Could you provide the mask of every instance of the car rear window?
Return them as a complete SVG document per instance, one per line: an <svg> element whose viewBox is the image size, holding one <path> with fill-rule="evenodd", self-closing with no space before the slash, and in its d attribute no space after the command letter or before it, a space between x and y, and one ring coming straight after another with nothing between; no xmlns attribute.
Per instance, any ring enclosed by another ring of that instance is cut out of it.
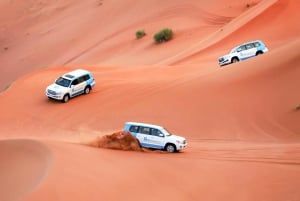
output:
<svg viewBox="0 0 300 201"><path fill-rule="evenodd" d="M254 47L255 46L251 43L249 44L247 44L246 47L248 49L250 49Z"/></svg>
<svg viewBox="0 0 300 201"><path fill-rule="evenodd" d="M255 42L254 45L255 47L259 47L261 44L259 42Z"/></svg>
<svg viewBox="0 0 300 201"><path fill-rule="evenodd" d="M130 133L131 132L137 133L139 128L139 126L131 126L129 129Z"/></svg>

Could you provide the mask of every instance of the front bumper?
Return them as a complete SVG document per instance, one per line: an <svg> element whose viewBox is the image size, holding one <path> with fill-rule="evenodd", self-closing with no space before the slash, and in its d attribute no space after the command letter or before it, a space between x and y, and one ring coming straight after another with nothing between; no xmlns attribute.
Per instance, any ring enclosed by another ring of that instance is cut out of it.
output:
<svg viewBox="0 0 300 201"><path fill-rule="evenodd" d="M219 65L222 66L232 63L231 62L229 59L221 58L218 60Z"/></svg>
<svg viewBox="0 0 300 201"><path fill-rule="evenodd" d="M49 90L46 91L46 96L50 98L58 100L62 100L63 98L63 94L58 94L49 92Z"/></svg>
<svg viewBox="0 0 300 201"><path fill-rule="evenodd" d="M183 144L177 144L177 146L176 146L178 151L186 148L187 147L187 143Z"/></svg>

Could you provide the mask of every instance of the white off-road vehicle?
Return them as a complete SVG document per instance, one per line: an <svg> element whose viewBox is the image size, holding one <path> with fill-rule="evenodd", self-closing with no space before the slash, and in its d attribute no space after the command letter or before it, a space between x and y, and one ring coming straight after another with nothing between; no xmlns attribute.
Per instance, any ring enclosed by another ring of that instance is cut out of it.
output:
<svg viewBox="0 0 300 201"><path fill-rule="evenodd" d="M264 53L268 52L268 49L262 41L258 40L255 41L247 42L232 49L229 54L223 56L218 59L218 62L220 66L225 66L223 65L234 63L251 58L252 57L257 56Z"/></svg>
<svg viewBox="0 0 300 201"><path fill-rule="evenodd" d="M174 152L179 151L185 148L187 145L186 139L183 137L171 134L171 133L161 126L143 123L131 122L127 122L124 127L124 131L130 132L138 141L141 146L143 147L156 149L165 150L169 152Z"/></svg>
<svg viewBox="0 0 300 201"><path fill-rule="evenodd" d="M49 85L46 89L46 96L49 98L53 99L60 100L63 102L68 102L70 98L74 97L81 94L86 94L90 93L90 92L95 85L95 81L93 75L89 71L81 69L76 69L78 70L75 70L65 74L57 79L53 84Z"/></svg>

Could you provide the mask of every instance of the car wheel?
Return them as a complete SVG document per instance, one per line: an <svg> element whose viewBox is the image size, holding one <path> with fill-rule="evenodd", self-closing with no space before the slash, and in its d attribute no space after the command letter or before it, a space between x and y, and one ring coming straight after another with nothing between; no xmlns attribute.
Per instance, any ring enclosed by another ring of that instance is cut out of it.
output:
<svg viewBox="0 0 300 201"><path fill-rule="evenodd" d="M166 151L172 153L176 151L176 149L175 145L171 144L167 144L166 147Z"/></svg>
<svg viewBox="0 0 300 201"><path fill-rule="evenodd" d="M232 63L237 63L239 61L238 58L236 58L236 57L232 59Z"/></svg>
<svg viewBox="0 0 300 201"><path fill-rule="evenodd" d="M263 53L259 51L259 52L256 53L256 56L263 54Z"/></svg>
<svg viewBox="0 0 300 201"><path fill-rule="evenodd" d="M64 95L64 96L62 100L64 103L68 102L70 98L68 94Z"/></svg>
<svg viewBox="0 0 300 201"><path fill-rule="evenodd" d="M86 87L84 91L84 94L89 94L90 92L90 87Z"/></svg>

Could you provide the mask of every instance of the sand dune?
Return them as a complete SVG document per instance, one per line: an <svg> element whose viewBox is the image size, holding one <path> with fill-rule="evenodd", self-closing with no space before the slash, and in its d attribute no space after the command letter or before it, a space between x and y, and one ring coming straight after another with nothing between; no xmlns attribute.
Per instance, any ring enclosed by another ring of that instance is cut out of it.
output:
<svg viewBox="0 0 300 201"><path fill-rule="evenodd" d="M0 141L0 158L1 162L0 167L0 188L0 196L1 200L22 200L28 194L34 191L47 175L48 171L51 167L52 156L50 150L46 146L39 142L30 140L21 139L17 140L4 140Z"/></svg>
<svg viewBox="0 0 300 201"><path fill-rule="evenodd" d="M0 52L1 70L0 89L8 88L0 93L0 188L0 200L10 201L71 200L78 201L97 200L219 200L242 201L263 200L267 201L300 200L298 188L300 184L300 112L298 108L300 101L299 87L300 83L300 38L298 2L294 0L279 0L231 1L219 0L205 1L193 0L185 2L177 0L169 1L148 1L126 0L120 1L90 0L86 1L68 0L48 1L44 0L20 2L4 0L0 4L1 48ZM140 149L130 139L119 137L125 121L138 121L162 125L172 132L187 137L188 149L176 154L148 151L123 151ZM45 88L59 76L75 68L83 68L92 71L96 80L96 86L89 95L83 95L70 100L67 104L48 100L45 96ZM271 50L264 55L221 68L217 65L217 58L226 53L234 46L245 41L262 39ZM164 27L173 28L175 34L172 41L159 45L153 43L152 34ZM135 39L135 32L139 29L146 29L147 36L139 40Z"/></svg>

